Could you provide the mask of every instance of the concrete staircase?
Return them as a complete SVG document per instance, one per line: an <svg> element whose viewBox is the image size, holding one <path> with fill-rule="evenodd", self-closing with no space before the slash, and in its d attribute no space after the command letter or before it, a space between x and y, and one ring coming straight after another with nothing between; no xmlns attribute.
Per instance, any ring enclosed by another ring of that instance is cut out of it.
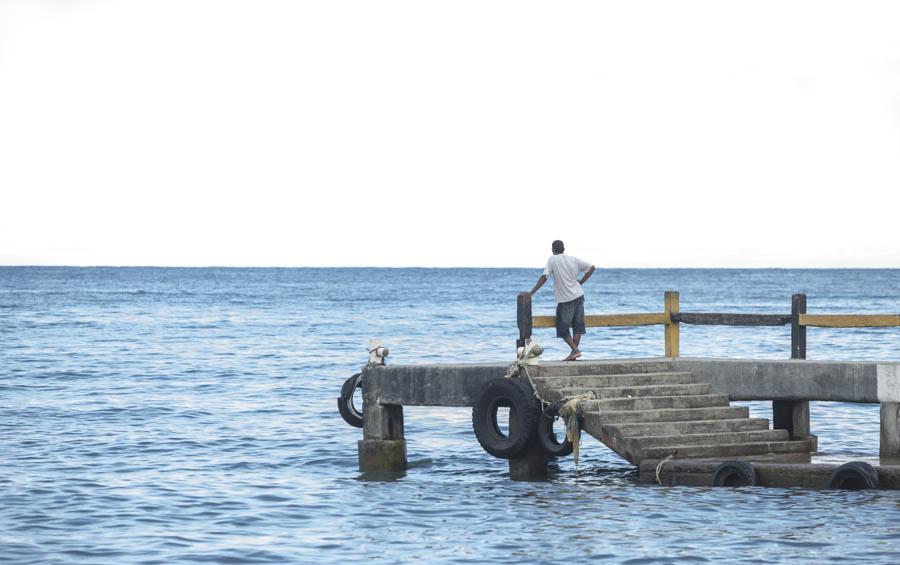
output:
<svg viewBox="0 0 900 565"><path fill-rule="evenodd" d="M739 458L751 459L806 455L815 449L812 439L791 439L786 430L770 430L768 419L750 418L748 408L730 406L728 395L714 393L708 383L698 383L691 373L668 371L664 364L651 362L623 363L598 363L576 362L543 365L529 370L540 393L549 402L593 390L598 399L585 402L583 417L585 431L599 440L630 462L636 465L646 460L659 460L671 455L676 458L730 459Z"/></svg>

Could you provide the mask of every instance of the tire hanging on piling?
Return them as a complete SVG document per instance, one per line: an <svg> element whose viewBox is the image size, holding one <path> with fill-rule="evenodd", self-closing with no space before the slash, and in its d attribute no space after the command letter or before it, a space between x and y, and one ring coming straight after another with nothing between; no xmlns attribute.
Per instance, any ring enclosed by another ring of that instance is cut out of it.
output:
<svg viewBox="0 0 900 565"><path fill-rule="evenodd" d="M539 419L543 417L538 402L530 385L522 379L512 378L498 378L488 382L478 396L473 407L472 419L474 432L479 442L486 452L499 458L509 459L521 456L533 443ZM509 434L503 434L497 419L498 408L509 408Z"/></svg>
<svg viewBox="0 0 900 565"><path fill-rule="evenodd" d="M574 447L572 443L568 438L564 422L563 424L562 441L560 442L554 430L554 423L559 420L559 408L562 403L558 402L547 407L544 411L538 422L536 433L538 444L550 455L556 457L565 457L573 453Z"/></svg>
<svg viewBox="0 0 900 565"><path fill-rule="evenodd" d="M363 415L362 408L357 409L353 401L353 397L356 389L362 387L362 373L357 373L348 378L342 386L340 397L337 400L338 409L340 414L345 421L352 426L359 428L363 428Z"/></svg>

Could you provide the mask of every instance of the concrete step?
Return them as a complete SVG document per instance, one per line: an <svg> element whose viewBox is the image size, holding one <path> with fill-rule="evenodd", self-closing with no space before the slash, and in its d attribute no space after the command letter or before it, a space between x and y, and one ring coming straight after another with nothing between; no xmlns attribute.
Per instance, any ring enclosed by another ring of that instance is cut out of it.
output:
<svg viewBox="0 0 900 565"><path fill-rule="evenodd" d="M671 455L677 458L727 458L763 454L809 453L812 448L810 440L801 440L797 441L782 441L727 444L677 445L644 448L635 460L656 460L665 458Z"/></svg>
<svg viewBox="0 0 900 565"><path fill-rule="evenodd" d="M607 362L542 364L530 373L540 393L549 401L593 391L599 398L583 403L583 429L632 463L663 459L671 455L678 458L777 458L809 456L814 447L812 439L791 441L785 430L769 430L769 420L749 417L749 408L742 406L729 406L729 395L712 393L708 383L698 383L692 373L666 371L662 364L647 359L637 363Z"/></svg>
<svg viewBox="0 0 900 565"><path fill-rule="evenodd" d="M688 421L672 421L649 423L625 423L606 426L608 428L613 428L624 437L657 436L663 436L677 434L695 434L736 432L756 430L767 430L769 426L769 420L758 418L740 418L735 419Z"/></svg>
<svg viewBox="0 0 900 565"><path fill-rule="evenodd" d="M592 388L573 387L560 389L560 395L565 396L572 396L592 391L600 399L646 397L650 396L655 397L702 395L710 394L711 385L701 383L699 384L684 384L639 386Z"/></svg>
<svg viewBox="0 0 900 565"><path fill-rule="evenodd" d="M628 440L636 452L649 448L654 447L688 445L749 443L770 442L788 441L791 435L785 430L757 430L734 432L683 434L659 436L647 436L629 437Z"/></svg>
<svg viewBox="0 0 900 565"><path fill-rule="evenodd" d="M639 411L674 409L686 409L716 407L729 407L729 395L713 394L704 395L680 396L654 396L627 398L613 398L587 401L583 404L585 410L605 412L612 412L628 410Z"/></svg>
<svg viewBox="0 0 900 565"><path fill-rule="evenodd" d="M744 406L719 406L713 407L678 409L636 410L622 410L601 412L592 410L585 411L583 415L586 429L590 427L599 427L610 424L686 421L735 419L749 417L749 408Z"/></svg>
<svg viewBox="0 0 900 565"><path fill-rule="evenodd" d="M649 373L630 373L614 375L565 375L536 377L535 381L539 384L545 384L549 387L558 388L586 388L593 389L609 387L623 387L676 384L690 384L696 381L690 372L651 372Z"/></svg>
<svg viewBox="0 0 900 565"><path fill-rule="evenodd" d="M589 361L567 362L543 362L532 370L532 377L568 376L585 375L605 375L633 373L666 372L669 368L669 360L647 360L645 361Z"/></svg>

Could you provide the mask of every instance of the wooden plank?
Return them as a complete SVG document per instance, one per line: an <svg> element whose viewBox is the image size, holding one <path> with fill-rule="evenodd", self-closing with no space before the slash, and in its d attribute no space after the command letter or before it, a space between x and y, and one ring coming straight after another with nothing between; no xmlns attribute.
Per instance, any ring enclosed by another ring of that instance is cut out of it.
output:
<svg viewBox="0 0 900 565"><path fill-rule="evenodd" d="M791 321L791 315L774 315L739 313L689 313L685 312L673 314L672 319L681 323L696 325L716 325L739 326L780 326L789 324Z"/></svg>
<svg viewBox="0 0 900 565"><path fill-rule="evenodd" d="M620 327L654 325L661 325L666 323L667 317L665 313L628 313L622 314L585 315L585 325L589 327ZM532 326L536 328L541 327L555 327L555 316L533 316L532 321Z"/></svg>
<svg viewBox="0 0 900 565"><path fill-rule="evenodd" d="M779 326L791 323L791 315L772 315L729 313L684 313L672 312L671 319L675 322L697 325L769 326ZM891 327L900 326L900 315L806 315L800 314L799 318L801 326L835 327ZM629 313L619 314L585 315L586 327L622 327L666 324L670 317L665 313ZM532 327L555 327L555 316L533 316Z"/></svg>
<svg viewBox="0 0 900 565"><path fill-rule="evenodd" d="M805 326L840 328L869 327L895 327L900 326L900 314L872 315L851 314L835 315L816 315L800 314L799 319L800 325Z"/></svg>
<svg viewBox="0 0 900 565"><path fill-rule="evenodd" d="M664 313L637 313L633 314L586 315L585 320L586 326L595 327L602 327L660 325L666 323L666 317Z"/></svg>
<svg viewBox="0 0 900 565"><path fill-rule="evenodd" d="M680 327L678 321L673 319L672 316L678 313L680 308L679 303L679 293L675 291L666 291L664 294L664 309L667 319L664 332L665 344L664 348L666 357L678 357L680 349Z"/></svg>

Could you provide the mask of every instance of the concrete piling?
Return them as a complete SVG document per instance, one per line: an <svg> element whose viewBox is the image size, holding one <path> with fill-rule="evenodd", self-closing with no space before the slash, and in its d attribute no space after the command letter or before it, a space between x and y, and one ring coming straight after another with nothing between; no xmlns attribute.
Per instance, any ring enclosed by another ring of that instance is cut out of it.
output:
<svg viewBox="0 0 900 565"><path fill-rule="evenodd" d="M363 378L363 440L358 441L359 469L363 472L404 472L407 467L407 456L402 405L390 404L381 404L380 387L367 386L366 374Z"/></svg>
<svg viewBox="0 0 900 565"><path fill-rule="evenodd" d="M546 480L549 474L548 463L552 458L545 450L538 446L531 446L522 458L509 459L509 465L510 479L518 481L535 481Z"/></svg>
<svg viewBox="0 0 900 565"><path fill-rule="evenodd" d="M787 430L792 438L803 439L811 435L810 430L809 405L809 401L776 401L772 402L773 408L773 429L782 429Z"/></svg>
<svg viewBox="0 0 900 565"><path fill-rule="evenodd" d="M402 472L407 469L406 440L358 440L359 468L361 472Z"/></svg>
<svg viewBox="0 0 900 565"><path fill-rule="evenodd" d="M884 402L880 404L880 446L879 453L882 458L895 459L900 459L900 403L896 402Z"/></svg>

